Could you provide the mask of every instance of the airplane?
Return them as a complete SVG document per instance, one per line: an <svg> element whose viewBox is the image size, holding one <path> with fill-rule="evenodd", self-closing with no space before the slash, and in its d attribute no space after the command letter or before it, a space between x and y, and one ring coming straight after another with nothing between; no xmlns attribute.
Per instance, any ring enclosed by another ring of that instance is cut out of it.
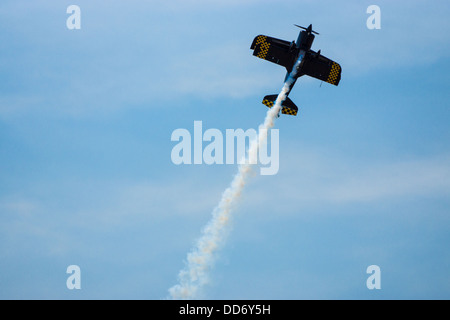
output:
<svg viewBox="0 0 450 320"><path fill-rule="evenodd" d="M293 41L291 42L263 35L259 35L255 37L251 45L250 49L254 50L253 55L257 57L285 67L287 72L284 82L288 84L288 90L286 94L286 98L282 103L282 113L284 114L296 116L298 112L298 108L288 96L297 79L303 75L307 75L337 86L341 78L341 66L337 63L321 55L321 49L316 52L310 49L316 35L320 34L313 30L311 24L307 28L296 25L294 25L302 29L299 34L297 42ZM278 96L276 93L275 95L266 95L261 103L270 108L273 107Z"/></svg>

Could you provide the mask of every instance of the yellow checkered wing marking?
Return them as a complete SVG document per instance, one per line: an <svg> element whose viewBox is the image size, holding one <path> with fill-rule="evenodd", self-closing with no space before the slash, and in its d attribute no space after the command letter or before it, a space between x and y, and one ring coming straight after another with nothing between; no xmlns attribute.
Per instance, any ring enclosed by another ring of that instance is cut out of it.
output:
<svg viewBox="0 0 450 320"><path fill-rule="evenodd" d="M339 64L335 62L333 62L328 78L326 81L328 83L332 84L336 84L340 74L341 70L341 68Z"/></svg>
<svg viewBox="0 0 450 320"><path fill-rule="evenodd" d="M257 57L265 60L270 47L270 43L267 40L267 36L266 36L261 35L256 38L256 51L257 49L256 55Z"/></svg>
<svg viewBox="0 0 450 320"><path fill-rule="evenodd" d="M266 99L265 98L262 102L263 104L270 108L272 108L274 104L274 102Z"/></svg>
<svg viewBox="0 0 450 320"><path fill-rule="evenodd" d="M296 116L298 111L299 110L292 109L287 107L283 107L282 109L282 113L287 115L291 115Z"/></svg>
<svg viewBox="0 0 450 320"><path fill-rule="evenodd" d="M258 45L262 43L267 41L267 36L261 35L259 35L256 39L256 45Z"/></svg>

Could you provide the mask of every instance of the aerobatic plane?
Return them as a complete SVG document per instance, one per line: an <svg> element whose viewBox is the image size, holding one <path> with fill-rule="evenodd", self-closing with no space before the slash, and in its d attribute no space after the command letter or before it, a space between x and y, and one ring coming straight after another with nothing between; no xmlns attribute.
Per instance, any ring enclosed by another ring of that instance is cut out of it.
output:
<svg viewBox="0 0 450 320"><path fill-rule="evenodd" d="M297 79L303 75L307 75L337 86L341 77L341 66L337 63L321 55L321 49L316 52L310 49L317 32L312 30L312 24L307 28L296 25L294 25L302 29L299 34L297 42L293 41L291 42L263 35L259 35L254 38L251 48L254 56L283 66L288 70L284 82L288 84L289 88L286 94L286 98L282 103L282 113L295 116L298 112L298 107L290 100L288 96ZM274 105L278 95L266 95L261 103L270 108Z"/></svg>

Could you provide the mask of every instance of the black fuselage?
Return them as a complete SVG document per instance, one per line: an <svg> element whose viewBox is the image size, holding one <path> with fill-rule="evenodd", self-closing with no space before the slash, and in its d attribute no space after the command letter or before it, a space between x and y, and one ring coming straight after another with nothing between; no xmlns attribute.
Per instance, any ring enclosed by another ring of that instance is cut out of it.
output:
<svg viewBox="0 0 450 320"><path fill-rule="evenodd" d="M300 31L299 35L295 44L296 50L297 52L295 62L291 70L288 70L284 81L289 83L289 90L286 94L287 97L295 84L296 80L302 75L300 70L302 65L302 61L305 55L310 49L314 40L315 36L311 32L310 27L305 31ZM287 82L290 76L292 81Z"/></svg>
<svg viewBox="0 0 450 320"><path fill-rule="evenodd" d="M309 51L311 47L315 37L311 32L305 31L301 31L299 34L296 44L296 47L301 50L303 49L305 51Z"/></svg>

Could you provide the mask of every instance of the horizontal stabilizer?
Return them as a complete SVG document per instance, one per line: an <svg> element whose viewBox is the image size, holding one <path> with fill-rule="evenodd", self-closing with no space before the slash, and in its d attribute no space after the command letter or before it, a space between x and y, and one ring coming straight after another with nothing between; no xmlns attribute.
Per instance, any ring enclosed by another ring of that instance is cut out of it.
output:
<svg viewBox="0 0 450 320"><path fill-rule="evenodd" d="M298 112L298 108L292 101L289 97L286 97L285 101L283 101L282 106L282 113L284 114L296 116ZM265 105L270 108L272 108L273 107L278 96L278 95L274 94L276 95L269 95L265 96L262 102Z"/></svg>

